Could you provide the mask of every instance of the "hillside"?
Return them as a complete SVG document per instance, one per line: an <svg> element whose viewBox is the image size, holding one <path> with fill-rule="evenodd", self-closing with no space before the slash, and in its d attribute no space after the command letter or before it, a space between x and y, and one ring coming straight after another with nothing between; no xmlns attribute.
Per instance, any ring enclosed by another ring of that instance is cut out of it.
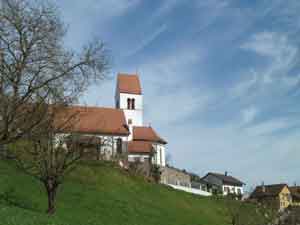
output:
<svg viewBox="0 0 300 225"><path fill-rule="evenodd" d="M66 183L61 187L58 194L57 209L57 213L51 217L47 216L44 212L46 209L46 197L40 184L36 181L22 174L6 163L0 161L0 194L8 199L8 201L0 201L0 224L7 225L95 225L99 224L108 225L215 225L228 224L229 220L222 200L214 200L210 198L200 197L185 193L173 190L164 186L160 185L151 184L138 177L133 177L124 172L110 166L95 164L83 165L75 171L66 179Z"/></svg>

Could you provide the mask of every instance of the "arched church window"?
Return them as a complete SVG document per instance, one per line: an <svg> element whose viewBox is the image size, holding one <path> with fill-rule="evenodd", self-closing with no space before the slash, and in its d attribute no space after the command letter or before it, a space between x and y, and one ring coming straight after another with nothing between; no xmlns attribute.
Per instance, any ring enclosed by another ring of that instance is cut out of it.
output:
<svg viewBox="0 0 300 225"><path fill-rule="evenodd" d="M131 99L129 97L127 100L127 109L131 109Z"/></svg>
<svg viewBox="0 0 300 225"><path fill-rule="evenodd" d="M131 99L132 103L131 101L131 107L133 108L130 108L134 110L135 108L135 99Z"/></svg>

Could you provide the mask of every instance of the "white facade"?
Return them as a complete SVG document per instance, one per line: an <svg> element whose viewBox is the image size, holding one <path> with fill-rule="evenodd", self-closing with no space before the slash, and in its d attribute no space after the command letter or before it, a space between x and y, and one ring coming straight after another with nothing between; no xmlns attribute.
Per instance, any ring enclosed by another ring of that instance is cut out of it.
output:
<svg viewBox="0 0 300 225"><path fill-rule="evenodd" d="M101 143L98 150L100 151L100 154L104 160L110 160L117 155L118 151L118 140L120 139L123 141L120 143L126 142L128 141L128 137L124 136L106 135L100 135L84 134L86 135L81 135L81 137L92 137L90 138L96 137L101 139ZM58 144L60 142L62 138L64 139L71 134L58 134L55 136L55 140ZM64 144L63 147L67 148L66 144Z"/></svg>
<svg viewBox="0 0 300 225"><path fill-rule="evenodd" d="M123 110L127 124L129 128L130 134L126 141L133 141L133 127L136 126L136 127L143 126L143 94L133 94L120 92L118 88L116 88L115 99L115 104L116 108ZM165 158L165 145L157 143L153 143L153 147L156 153L153 159L153 163L164 167L166 165ZM128 160L131 161L139 160L143 161L150 157L146 154L128 154ZM128 104L128 101L131 101L131 104ZM132 106L132 101L134 102L133 107Z"/></svg>
<svg viewBox="0 0 300 225"><path fill-rule="evenodd" d="M129 162L133 162L138 161L143 162L149 159L149 155L143 154L132 154L128 155L128 160Z"/></svg>
<svg viewBox="0 0 300 225"><path fill-rule="evenodd" d="M166 166L165 157L165 146L161 144L153 144L153 147L156 153L152 159L152 163L156 164L157 165L165 167ZM129 154L128 157L128 161L133 162L137 160L143 162L148 159L149 159L149 155L145 154Z"/></svg>
<svg viewBox="0 0 300 225"><path fill-rule="evenodd" d="M116 107L123 110L125 115L126 121L130 131L129 140L132 140L132 127L135 126L143 126L143 97L142 95L123 93L119 93L118 89L115 98L116 103ZM134 100L134 109L130 109L128 106L128 99L132 100L133 98Z"/></svg>
<svg viewBox="0 0 300 225"><path fill-rule="evenodd" d="M224 185L223 185L222 188L224 197L225 196L229 194L229 193L233 194L242 195L244 194L243 187L241 186Z"/></svg>
<svg viewBox="0 0 300 225"><path fill-rule="evenodd" d="M165 146L161 144L154 144L153 146L155 150L156 153L154 157L154 164L159 165L164 167L166 165L165 158Z"/></svg>

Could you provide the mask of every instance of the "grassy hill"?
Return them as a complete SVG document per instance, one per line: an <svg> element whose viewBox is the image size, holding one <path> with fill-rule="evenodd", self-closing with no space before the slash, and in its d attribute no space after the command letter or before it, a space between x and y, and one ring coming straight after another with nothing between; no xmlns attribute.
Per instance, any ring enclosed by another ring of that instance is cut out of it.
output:
<svg viewBox="0 0 300 225"><path fill-rule="evenodd" d="M229 218L227 215L224 201L205 197L201 197L178 191L176 191L162 185L157 185L149 183L138 177L132 177L125 172L107 165L101 164L86 164L81 166L69 176L59 190L57 202L57 213L50 217L44 213L46 209L46 197L42 186L35 180L21 173L6 163L0 161L0 194L8 199L8 201L0 201L0 224L7 225L94 225L102 224L107 225L222 225L228 224ZM249 206L248 213L253 209Z"/></svg>

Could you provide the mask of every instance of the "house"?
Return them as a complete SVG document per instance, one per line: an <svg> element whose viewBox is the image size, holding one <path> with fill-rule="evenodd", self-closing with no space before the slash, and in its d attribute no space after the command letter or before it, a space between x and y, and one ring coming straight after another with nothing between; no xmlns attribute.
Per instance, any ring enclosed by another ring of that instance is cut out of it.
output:
<svg viewBox="0 0 300 225"><path fill-rule="evenodd" d="M187 187L191 187L191 178L190 174L185 171L186 170L181 170L174 167L169 166L165 166L161 171L161 183L169 185L173 185Z"/></svg>
<svg viewBox="0 0 300 225"><path fill-rule="evenodd" d="M226 174L215 173L209 172L207 175L200 179L202 180L202 181L207 183L207 189L211 192L216 194L221 193L225 196L229 194L242 195L243 195L244 191L243 190L244 183L235 177L229 176L227 172L224 173Z"/></svg>
<svg viewBox="0 0 300 225"><path fill-rule="evenodd" d="M175 189L190 193L197 195L205 196L209 196L213 195L211 193L204 190L197 186L195 187L191 186L193 185L192 180L192 175L186 171L173 167L167 165L166 167L161 168L161 183L169 186Z"/></svg>
<svg viewBox="0 0 300 225"><path fill-rule="evenodd" d="M289 187L290 193L291 191L292 199L292 205L295 206L300 206L300 186L292 186L294 187Z"/></svg>
<svg viewBox="0 0 300 225"><path fill-rule="evenodd" d="M72 132L80 135L82 139L89 137L97 138L98 141L93 143L94 150L98 152L97 156L101 155L101 159L110 160L117 155L126 155L129 162L148 160L151 156L154 164L165 167L165 150L167 141L160 137L153 127L144 125L143 120L143 93L138 75L122 74L118 74L115 95L115 108L83 106L69 106L57 115L55 119L55 124L62 124L67 121L67 126L59 126L57 133L61 135L65 135Z"/></svg>
<svg viewBox="0 0 300 225"><path fill-rule="evenodd" d="M278 184L266 185L262 184L261 186L257 186L250 196L250 198L249 199L259 203L267 204L268 205L278 209L282 211L283 210L292 204L292 199L291 192L287 184Z"/></svg>

